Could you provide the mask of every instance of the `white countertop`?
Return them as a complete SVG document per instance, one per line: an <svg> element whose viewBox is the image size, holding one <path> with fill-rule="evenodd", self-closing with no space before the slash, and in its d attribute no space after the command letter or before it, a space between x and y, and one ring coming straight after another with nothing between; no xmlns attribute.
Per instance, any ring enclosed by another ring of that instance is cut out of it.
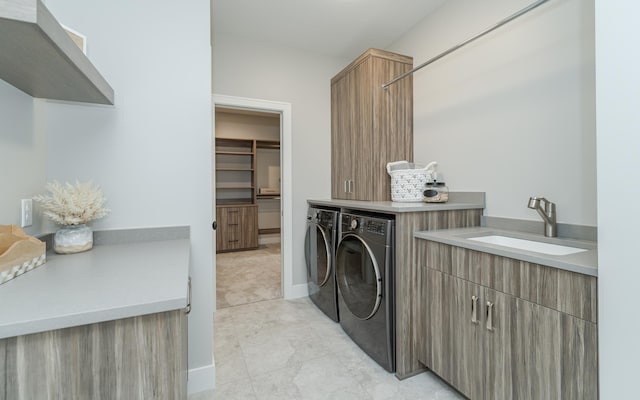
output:
<svg viewBox="0 0 640 400"><path fill-rule="evenodd" d="M46 264L0 286L0 338L4 338L136 316L185 308L187 304L190 245L189 239L176 239L118 244L95 245L89 252L67 255L58 255L48 251Z"/></svg>

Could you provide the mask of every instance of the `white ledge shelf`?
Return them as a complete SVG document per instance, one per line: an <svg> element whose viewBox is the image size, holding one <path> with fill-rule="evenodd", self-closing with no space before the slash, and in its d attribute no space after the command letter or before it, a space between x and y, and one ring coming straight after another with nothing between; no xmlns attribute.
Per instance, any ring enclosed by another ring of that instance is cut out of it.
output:
<svg viewBox="0 0 640 400"><path fill-rule="evenodd" d="M0 0L0 78L33 97L69 101L114 105L114 91L82 51L72 40L61 26L40 0Z"/></svg>

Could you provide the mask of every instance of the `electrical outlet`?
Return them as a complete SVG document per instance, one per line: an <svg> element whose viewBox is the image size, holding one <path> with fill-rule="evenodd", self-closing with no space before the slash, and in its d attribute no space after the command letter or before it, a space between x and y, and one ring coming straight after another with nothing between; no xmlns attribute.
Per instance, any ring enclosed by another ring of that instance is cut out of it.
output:
<svg viewBox="0 0 640 400"><path fill-rule="evenodd" d="M25 227L32 226L33 222L33 206L32 199L21 199L21 227Z"/></svg>

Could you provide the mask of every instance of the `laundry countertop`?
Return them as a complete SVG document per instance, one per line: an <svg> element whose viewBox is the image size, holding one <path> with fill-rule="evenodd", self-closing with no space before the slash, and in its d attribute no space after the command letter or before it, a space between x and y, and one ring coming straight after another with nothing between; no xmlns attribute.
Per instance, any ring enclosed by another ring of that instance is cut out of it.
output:
<svg viewBox="0 0 640 400"><path fill-rule="evenodd" d="M121 238L117 240L102 240L96 238L94 248L87 252L65 255L48 252L46 264L0 285L0 300L3 310L0 314L0 339L10 337L118 319L185 308L188 300L188 282L190 251L189 228L184 227L170 228L151 228L153 238L147 237L145 228L128 231L112 231L103 237ZM160 229L170 230L172 235L156 234Z"/></svg>
<svg viewBox="0 0 640 400"><path fill-rule="evenodd" d="M485 192L449 192L449 202L441 203L409 202L375 201L343 200L341 199L317 199L308 200L309 205L316 205L346 209L352 209L393 214L411 212L421 212L451 210L480 209L485 209Z"/></svg>

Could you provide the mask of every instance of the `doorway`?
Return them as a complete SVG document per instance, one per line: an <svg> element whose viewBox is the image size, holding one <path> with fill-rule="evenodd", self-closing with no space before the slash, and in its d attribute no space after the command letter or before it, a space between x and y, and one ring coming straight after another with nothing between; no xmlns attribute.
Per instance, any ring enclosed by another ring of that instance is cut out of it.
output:
<svg viewBox="0 0 640 400"><path fill-rule="evenodd" d="M288 298L291 292L291 253L289 249L292 240L286 240L291 231L290 210L291 198L291 170L290 165L291 119L290 104L269 101L214 95L215 156L214 204L218 226L216 233L216 308L223 308L281 297Z"/></svg>

